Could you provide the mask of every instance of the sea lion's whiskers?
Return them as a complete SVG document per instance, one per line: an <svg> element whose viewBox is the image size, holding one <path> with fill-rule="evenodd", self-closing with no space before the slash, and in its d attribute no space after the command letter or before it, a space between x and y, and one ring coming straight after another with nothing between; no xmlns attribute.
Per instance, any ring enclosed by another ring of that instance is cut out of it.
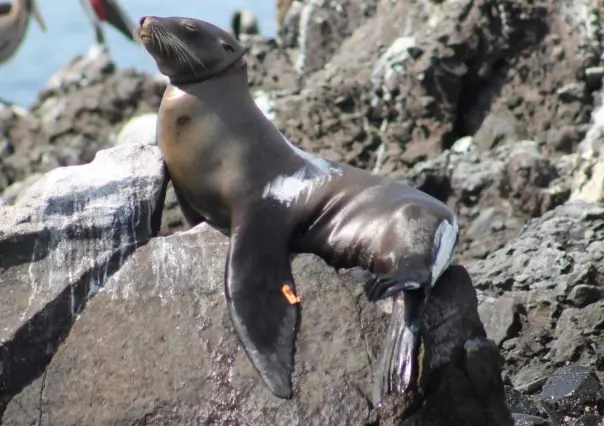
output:
<svg viewBox="0 0 604 426"><path fill-rule="evenodd" d="M137 27L132 33L134 42L142 49L144 46L142 39L139 33L139 29Z"/></svg>
<svg viewBox="0 0 604 426"><path fill-rule="evenodd" d="M192 61L191 60L191 56L185 51L175 44L174 46L173 46L181 63L186 64L187 64L195 76L197 74L196 69Z"/></svg>
<svg viewBox="0 0 604 426"><path fill-rule="evenodd" d="M139 32L140 28L139 27L135 27L132 31L132 35L133 39L137 44L141 43L141 38L140 40Z"/></svg>
<svg viewBox="0 0 604 426"><path fill-rule="evenodd" d="M188 47L185 43L173 34L162 27L162 36L164 37L172 43L173 47L179 50L185 54L191 59L195 60L197 62L201 65L204 66L202 62L198 57L193 51L192 49Z"/></svg>
<svg viewBox="0 0 604 426"><path fill-rule="evenodd" d="M187 52L185 52L179 44L178 45L179 40L171 35L171 34L164 30L161 35L164 41L170 55L175 57L179 62L179 63L186 64L192 69L194 70L193 64L188 56Z"/></svg>
<svg viewBox="0 0 604 426"><path fill-rule="evenodd" d="M168 50L172 55L178 57L176 58L181 59L181 54L177 44L175 44L174 39L169 33L164 30L162 30L160 36L163 40Z"/></svg>
<svg viewBox="0 0 604 426"><path fill-rule="evenodd" d="M160 54L164 54L164 48L166 53L169 53L169 49L168 47L162 39L162 37L156 32L154 32L155 39L158 45L160 52Z"/></svg>
<svg viewBox="0 0 604 426"><path fill-rule="evenodd" d="M177 38L171 34L165 34L167 43L174 55L181 64L186 64L192 71L194 75L197 75L196 68L193 64L192 59L199 62L195 56L183 46L182 41Z"/></svg>
<svg viewBox="0 0 604 426"><path fill-rule="evenodd" d="M149 24L149 33L151 37L153 44L157 46L161 55L164 55L164 50L165 48L165 53L169 54L170 52L169 48L162 39L162 31L161 27L156 27Z"/></svg>
<svg viewBox="0 0 604 426"><path fill-rule="evenodd" d="M143 55L144 55L145 47L141 37L140 36L139 31L140 30L136 29L132 32L133 36L133 39L135 43L139 48L140 53Z"/></svg>
<svg viewBox="0 0 604 426"><path fill-rule="evenodd" d="M179 45L187 52L188 52L189 56L192 58L197 62L203 67L205 68L204 64L198 56L192 51L193 50L180 40L178 40ZM174 37L173 34L172 37Z"/></svg>
<svg viewBox="0 0 604 426"><path fill-rule="evenodd" d="M195 69L191 60L187 54L178 46L173 44L170 44L170 48L173 53L173 56L175 56L179 62L179 63L188 65L194 73Z"/></svg>
<svg viewBox="0 0 604 426"><path fill-rule="evenodd" d="M190 61L192 60L198 63L203 67L206 67L203 63L193 51L181 40L177 37L170 33L165 32L165 37L171 42L174 49L179 51L183 55L182 58L186 59L188 63L194 71L193 63Z"/></svg>
<svg viewBox="0 0 604 426"><path fill-rule="evenodd" d="M164 54L168 56L174 55L173 49L172 49L171 45L167 42L166 31L163 27L159 26L161 27L154 28L154 34L158 42L160 49L160 54Z"/></svg>

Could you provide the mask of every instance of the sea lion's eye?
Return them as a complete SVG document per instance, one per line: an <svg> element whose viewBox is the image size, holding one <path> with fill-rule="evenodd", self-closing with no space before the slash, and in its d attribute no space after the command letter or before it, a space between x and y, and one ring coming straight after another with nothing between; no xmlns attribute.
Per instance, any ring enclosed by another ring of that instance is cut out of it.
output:
<svg viewBox="0 0 604 426"><path fill-rule="evenodd" d="M234 52L235 52L235 49L229 44L223 43L225 44L222 44L223 49L227 51Z"/></svg>

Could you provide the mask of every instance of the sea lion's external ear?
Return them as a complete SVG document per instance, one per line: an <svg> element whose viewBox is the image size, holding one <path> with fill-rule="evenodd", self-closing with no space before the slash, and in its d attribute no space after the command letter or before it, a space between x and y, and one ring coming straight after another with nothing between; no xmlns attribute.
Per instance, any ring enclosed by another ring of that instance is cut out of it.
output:
<svg viewBox="0 0 604 426"><path fill-rule="evenodd" d="M228 309L237 335L243 346L247 355L271 391L279 398L289 399L292 395L291 374L293 370L294 344L297 331L298 307L299 299L296 295L290 265L288 245L289 236L279 232L284 228L277 221L283 220L273 215L271 219L252 214L245 215L240 213L232 220L230 245L225 274L225 290Z"/></svg>

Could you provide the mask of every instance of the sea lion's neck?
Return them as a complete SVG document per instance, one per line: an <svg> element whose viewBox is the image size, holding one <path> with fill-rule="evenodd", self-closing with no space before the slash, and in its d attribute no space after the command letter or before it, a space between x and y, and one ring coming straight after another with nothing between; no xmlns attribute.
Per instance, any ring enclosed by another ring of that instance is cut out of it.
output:
<svg viewBox="0 0 604 426"><path fill-rule="evenodd" d="M183 91L194 95L200 101L216 112L226 108L230 108L230 113L234 115L235 111L239 110L253 101L249 90L246 67L245 66L220 75L200 82L184 83L171 83L172 86Z"/></svg>
<svg viewBox="0 0 604 426"><path fill-rule="evenodd" d="M204 72L200 74L194 71L193 72L183 73L169 77L170 84L176 87L187 86L194 84L200 84L210 80L216 80L242 68L247 69L247 64L244 55L231 64L226 66L226 68L215 71L211 71L204 68Z"/></svg>

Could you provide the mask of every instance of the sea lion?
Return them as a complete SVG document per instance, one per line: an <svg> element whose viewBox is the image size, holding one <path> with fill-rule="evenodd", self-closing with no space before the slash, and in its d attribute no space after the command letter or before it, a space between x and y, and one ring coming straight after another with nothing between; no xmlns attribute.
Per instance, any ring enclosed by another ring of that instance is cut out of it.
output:
<svg viewBox="0 0 604 426"><path fill-rule="evenodd" d="M416 189L366 171L311 155L290 143L256 105L249 91L244 49L232 35L210 23L191 18L146 16L140 19L137 35L169 82L159 109L157 127L158 143L184 215L191 226L205 221L223 231L230 239L225 274L225 297L234 328L249 358L271 391L280 398L292 398L291 376L298 317L298 303L290 263L290 253L314 253L337 269L359 266L373 274L365 288L368 299L374 301L391 296L405 301L404 310L395 302L390 327L384 342L374 393L376 405L391 390L403 392L414 385L418 372L418 356L422 308L431 288L449 265L458 240L458 223L455 214L442 202Z"/></svg>

